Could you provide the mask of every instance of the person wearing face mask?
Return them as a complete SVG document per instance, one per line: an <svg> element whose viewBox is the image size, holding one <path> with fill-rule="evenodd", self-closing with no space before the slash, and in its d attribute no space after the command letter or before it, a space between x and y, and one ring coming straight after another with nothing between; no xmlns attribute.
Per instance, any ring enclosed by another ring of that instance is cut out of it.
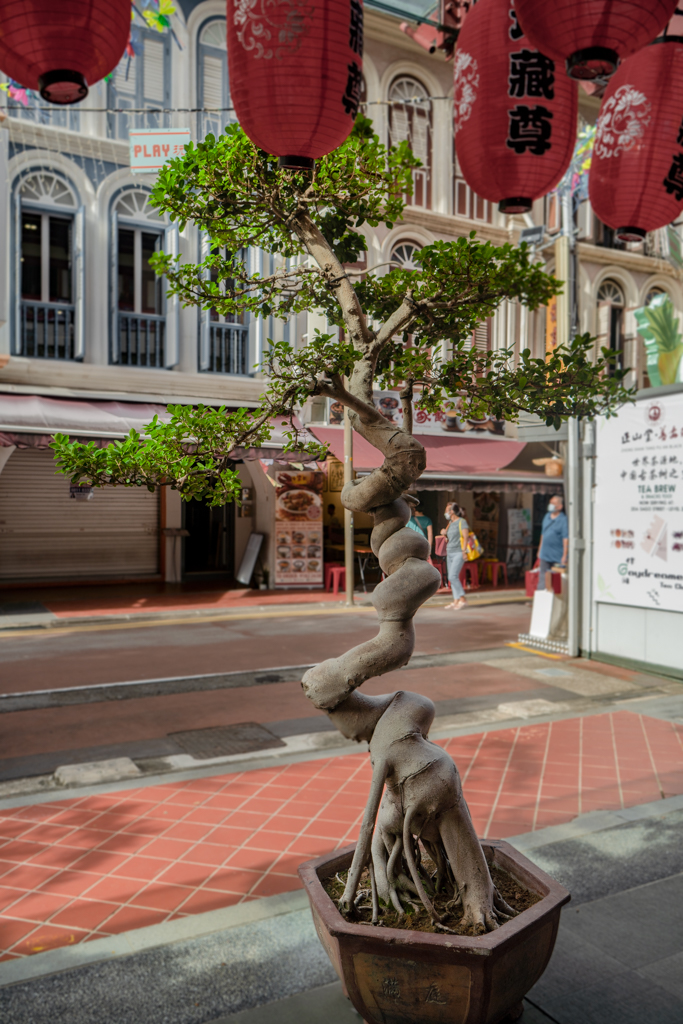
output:
<svg viewBox="0 0 683 1024"><path fill-rule="evenodd" d="M567 517L563 510L563 498L559 495L554 495L549 500L547 512L543 520L541 541L539 545L538 556L540 562L538 586L538 591L547 589L546 582L547 576L553 565L559 563L566 566L568 547L568 524Z"/></svg>
<svg viewBox="0 0 683 1024"><path fill-rule="evenodd" d="M445 515L447 526L441 530L441 535L447 537L447 545L446 554L448 577L453 595L453 602L445 606L447 609L460 610L466 605L465 593L460 578L460 573L464 564L464 553L469 533L468 525L461 507L455 503L450 503L446 506Z"/></svg>

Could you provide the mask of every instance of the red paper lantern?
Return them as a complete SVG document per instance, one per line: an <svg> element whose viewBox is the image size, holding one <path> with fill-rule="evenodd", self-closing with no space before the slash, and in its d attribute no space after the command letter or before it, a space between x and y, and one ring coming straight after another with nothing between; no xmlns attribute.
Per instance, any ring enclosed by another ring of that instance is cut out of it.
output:
<svg viewBox="0 0 683 1024"><path fill-rule="evenodd" d="M589 178L589 197L596 215L606 224L616 230L622 241L640 241L646 233L671 223L683 208L683 108L680 97L683 93L683 41L670 39L645 48L624 62L612 79L602 101L597 127Z"/></svg>
<svg viewBox="0 0 683 1024"><path fill-rule="evenodd" d="M231 97L240 125L255 145L279 158L282 166L311 167L314 160L336 149L350 134L359 105L362 85L363 9L362 0L254 0L248 4L241 0L227 0L228 55Z"/></svg>
<svg viewBox="0 0 683 1024"><path fill-rule="evenodd" d="M77 102L87 95L89 86L102 79L114 69L122 57L129 37L131 12L130 0L0 0L0 69L8 76L25 87L39 92L46 101L62 105Z"/></svg>
<svg viewBox="0 0 683 1024"><path fill-rule="evenodd" d="M557 74L554 62L532 47L520 31L508 0L480 0L469 12L459 37L454 59L454 123L457 157L464 177L474 191L487 200L498 203L501 212L518 213L530 210L533 200L549 192L562 178L572 157L576 134L577 112L577 85L561 73Z"/></svg>
<svg viewBox="0 0 683 1024"><path fill-rule="evenodd" d="M519 22L531 44L556 61L566 61L567 72L571 77L584 80L613 74L620 60L629 56L648 44L662 31L677 7L677 0L514 0Z"/></svg>

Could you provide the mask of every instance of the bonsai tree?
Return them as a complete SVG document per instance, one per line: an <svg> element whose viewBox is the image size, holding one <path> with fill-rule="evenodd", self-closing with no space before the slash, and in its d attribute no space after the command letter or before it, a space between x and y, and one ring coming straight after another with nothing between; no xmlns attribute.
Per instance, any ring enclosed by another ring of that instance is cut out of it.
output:
<svg viewBox="0 0 683 1024"><path fill-rule="evenodd" d="M365 249L361 225L393 224L400 217L417 162L406 144L387 150L361 116L346 143L306 172L278 168L278 161L255 147L237 125L190 148L162 168L150 202L180 224L194 223L210 238L210 251L198 266L159 253L155 268L184 303L231 314L286 317L308 309L323 310L335 332L317 334L300 350L282 342L271 344L265 359L266 386L257 410L169 406L170 422L153 421L144 432L102 448L57 435L53 445L61 472L92 485L174 486L186 500L203 499L213 506L239 499L240 485L230 454L240 446L266 443L276 416L289 425L287 451L300 452L302 441L291 416L313 395L326 396L346 406L355 430L384 455L384 463L369 475L345 486L340 497L345 508L374 516L371 544L386 578L371 595L380 622L377 637L308 670L303 679L304 691L346 737L369 743L373 772L371 790L340 910L354 917L362 872L368 867L375 924L381 900L402 915L409 900L419 897L437 929L448 930L429 898L437 891L447 892L463 911L463 925L472 935L496 928L513 913L495 890L464 799L456 765L428 736L436 709L429 699L408 691L368 697L358 689L364 681L407 664L414 648L414 614L439 586L439 573L428 563L428 542L406 526L416 500L408 491L426 468L425 450L412 432L413 405L433 412L457 401L464 417L514 420L521 411L536 413L556 428L564 419L612 412L627 397L619 370L610 370L608 352L591 364L592 340L582 335L544 360L508 351L480 352L471 345L472 330L505 299L518 300L531 309L546 303L562 286L532 261L525 246L483 244L471 236L426 245L416 257L419 269L375 268L363 273L347 269ZM404 416L402 429L384 419L373 403L373 387L399 387ZM274 255L272 273L251 273L245 252L254 246ZM325 458L325 446L307 444L308 458ZM420 856L424 849L436 867L429 875Z"/></svg>

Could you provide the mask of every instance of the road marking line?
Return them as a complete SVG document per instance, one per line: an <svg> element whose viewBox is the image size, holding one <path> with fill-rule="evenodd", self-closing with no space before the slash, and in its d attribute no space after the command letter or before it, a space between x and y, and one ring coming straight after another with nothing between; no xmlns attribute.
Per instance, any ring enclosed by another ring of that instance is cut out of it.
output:
<svg viewBox="0 0 683 1024"><path fill-rule="evenodd" d="M517 642L508 642L504 645L519 649L543 657L555 660L563 660L567 657L565 655L555 654L543 651L529 647Z"/></svg>

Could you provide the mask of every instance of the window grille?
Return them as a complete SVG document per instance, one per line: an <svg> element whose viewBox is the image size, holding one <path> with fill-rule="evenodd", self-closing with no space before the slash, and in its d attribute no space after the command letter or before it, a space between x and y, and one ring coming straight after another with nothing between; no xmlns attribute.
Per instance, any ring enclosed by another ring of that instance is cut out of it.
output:
<svg viewBox="0 0 683 1024"><path fill-rule="evenodd" d="M249 331L243 314L222 314L215 308L200 311L200 336L199 371L247 376L252 370L249 364ZM208 254L210 244L206 235L203 242L204 255ZM218 281L217 272L212 269L209 280ZM239 258L246 261L247 251L240 251ZM217 254L218 249L212 249Z"/></svg>
<svg viewBox="0 0 683 1024"><path fill-rule="evenodd" d="M162 279L158 277L149 262L152 255L164 246L166 229L156 210L148 205L149 194L142 190L129 190L120 196L113 211L112 226L113 263L112 270L112 343L111 362L121 365L160 368L166 366L167 322Z"/></svg>

